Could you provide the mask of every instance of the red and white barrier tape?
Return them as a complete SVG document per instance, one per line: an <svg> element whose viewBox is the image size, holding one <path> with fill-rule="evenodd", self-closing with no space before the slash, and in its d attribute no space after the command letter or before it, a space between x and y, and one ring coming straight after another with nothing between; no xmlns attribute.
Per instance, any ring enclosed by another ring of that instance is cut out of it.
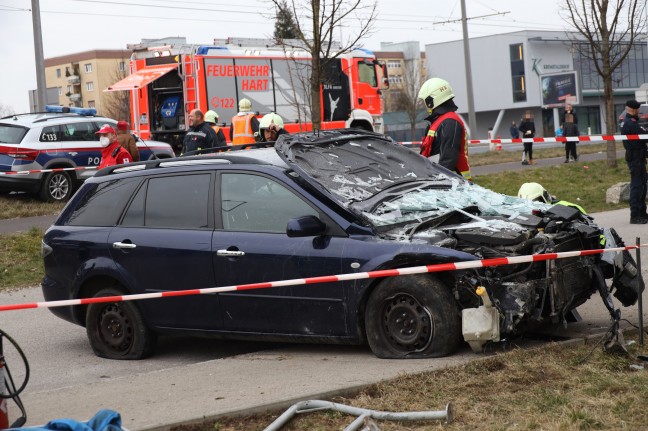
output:
<svg viewBox="0 0 648 431"><path fill-rule="evenodd" d="M562 142L563 143L568 141L572 142L587 142L610 141L615 141L627 139L630 140L635 140L639 139L644 140L648 140L648 135L644 134L639 135L583 135L585 136L542 138L544 137L532 138L521 138L499 139L468 140L468 144L482 144L486 143L501 144L522 143L526 142L541 143L545 142L550 143ZM405 141L400 143L404 145L409 145L414 146L421 145L421 141Z"/></svg>
<svg viewBox="0 0 648 431"><path fill-rule="evenodd" d="M42 173L57 172L66 171L89 170L97 170L99 166L90 166L86 167L62 168L45 169L39 170L13 171L0 172L0 175L25 175L37 173Z"/></svg>
<svg viewBox="0 0 648 431"><path fill-rule="evenodd" d="M322 276L300 279L295 279L198 289L152 293L89 298L6 305L0 305L0 311L6 311L39 308L49 308L97 303L114 302L170 297L249 290L286 286L301 285L396 276L457 270L533 262L600 254L607 252L630 250L644 247L648 244L604 249L598 249L531 255L439 264L357 273Z"/></svg>

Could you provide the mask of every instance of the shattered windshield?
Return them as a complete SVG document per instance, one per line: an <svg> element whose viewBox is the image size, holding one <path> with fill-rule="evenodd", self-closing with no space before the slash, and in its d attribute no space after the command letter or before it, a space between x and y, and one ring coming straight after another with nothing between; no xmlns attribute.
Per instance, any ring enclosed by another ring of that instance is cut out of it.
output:
<svg viewBox="0 0 648 431"><path fill-rule="evenodd" d="M374 226L384 226L403 223L408 221L419 222L440 216L453 211L461 211L465 208L472 207L478 207L481 216L503 216L510 219L514 219L519 216L531 214L534 209L546 210L552 206L544 203L531 201L501 194L477 185L455 178L439 174L445 177L443 183L445 187L430 187L426 182L421 182L419 186L413 187L400 194L387 196L370 209L361 212Z"/></svg>

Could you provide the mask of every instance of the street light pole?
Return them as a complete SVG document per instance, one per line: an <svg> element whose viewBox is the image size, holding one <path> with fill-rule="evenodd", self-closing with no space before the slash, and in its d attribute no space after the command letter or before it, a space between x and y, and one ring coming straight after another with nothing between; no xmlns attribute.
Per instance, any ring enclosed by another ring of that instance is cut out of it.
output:
<svg viewBox="0 0 648 431"><path fill-rule="evenodd" d="M462 25L465 66L466 79L467 95L469 119L469 126L472 134L476 135L477 131L476 116L474 106L473 91L471 67L470 57L469 42L466 13L465 0L461 0Z"/></svg>
<svg viewBox="0 0 648 431"><path fill-rule="evenodd" d="M43 112L47 99L47 93L45 75L44 61L42 35L41 28L39 0L31 0L32 8L33 33L34 35L35 60L37 83L37 94L38 110Z"/></svg>

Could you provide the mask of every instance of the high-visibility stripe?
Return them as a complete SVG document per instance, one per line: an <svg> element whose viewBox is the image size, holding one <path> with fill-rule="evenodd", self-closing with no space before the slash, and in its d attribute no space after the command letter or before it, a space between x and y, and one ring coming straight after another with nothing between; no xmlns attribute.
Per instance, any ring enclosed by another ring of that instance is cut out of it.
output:
<svg viewBox="0 0 648 431"><path fill-rule="evenodd" d="M55 172L68 171L91 170L97 170L99 166L90 166L86 167L64 168L43 169L39 170L14 171L10 171L0 172L0 175L27 175L37 173L44 173Z"/></svg>
<svg viewBox="0 0 648 431"><path fill-rule="evenodd" d="M88 298L19 304L0 305L0 311L6 311L39 308L49 308L97 303L114 302L204 294L260 289L276 287L322 283L417 274L459 270L542 261L600 254L607 252L625 251L647 246L648 244L603 249L595 249L556 253L494 258L481 260L436 264L431 265L365 272L314 277L302 279L294 279L219 287L140 294Z"/></svg>

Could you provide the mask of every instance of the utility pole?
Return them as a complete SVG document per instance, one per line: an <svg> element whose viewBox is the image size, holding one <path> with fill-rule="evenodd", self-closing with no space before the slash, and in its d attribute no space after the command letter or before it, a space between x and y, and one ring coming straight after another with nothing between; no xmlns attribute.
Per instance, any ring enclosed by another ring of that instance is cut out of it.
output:
<svg viewBox="0 0 648 431"><path fill-rule="evenodd" d="M464 51L465 67L467 90L467 95L469 119L469 126L472 134L475 134L477 129L476 118L474 106L472 77L470 57L469 42L466 13L465 0L461 0L462 25L463 33L463 41Z"/></svg>
<svg viewBox="0 0 648 431"><path fill-rule="evenodd" d="M44 61L42 36L40 16L40 9L39 0L31 0L32 8L33 33L34 35L35 60L37 83L37 94L38 110L43 112L47 99L47 93L45 76Z"/></svg>

